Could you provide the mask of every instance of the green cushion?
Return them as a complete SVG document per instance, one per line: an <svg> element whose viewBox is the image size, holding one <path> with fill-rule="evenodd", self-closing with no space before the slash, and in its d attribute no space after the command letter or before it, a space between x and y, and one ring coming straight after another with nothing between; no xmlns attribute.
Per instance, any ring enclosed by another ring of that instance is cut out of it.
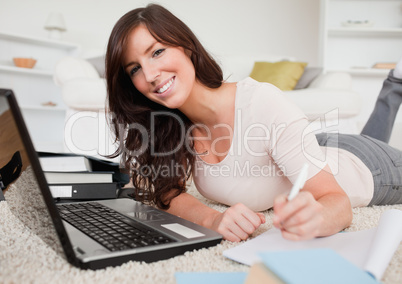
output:
<svg viewBox="0 0 402 284"><path fill-rule="evenodd" d="M282 90L293 90L301 76L302 76L307 63L301 62L283 61L278 62L255 62L250 77L260 82L265 82L270 83Z"/></svg>

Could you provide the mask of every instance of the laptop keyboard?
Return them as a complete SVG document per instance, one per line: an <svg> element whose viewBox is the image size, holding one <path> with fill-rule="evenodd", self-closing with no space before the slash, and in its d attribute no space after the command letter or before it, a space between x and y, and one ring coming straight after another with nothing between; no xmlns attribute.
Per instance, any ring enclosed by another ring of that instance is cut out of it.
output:
<svg viewBox="0 0 402 284"><path fill-rule="evenodd" d="M63 220L67 222L98 242L111 251L119 251L129 249L174 242L175 241L162 233L139 223L118 213L118 212L99 203L91 202L86 203L62 204L57 206Z"/></svg>

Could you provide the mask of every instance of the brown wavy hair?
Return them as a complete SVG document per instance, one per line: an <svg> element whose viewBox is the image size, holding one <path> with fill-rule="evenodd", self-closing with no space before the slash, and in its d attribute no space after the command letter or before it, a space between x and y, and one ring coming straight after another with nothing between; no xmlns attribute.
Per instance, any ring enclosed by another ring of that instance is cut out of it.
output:
<svg viewBox="0 0 402 284"><path fill-rule="evenodd" d="M223 75L220 67L204 48L190 29L180 20L160 5L151 4L146 7L132 10L120 18L112 30L107 47L106 58L106 75L108 98L109 118L119 147L112 157L120 155L125 168L130 170L136 194L136 199L145 202L152 203L162 209L168 209L173 198L186 191L186 182L191 175L195 157L194 143L185 135L193 124L183 113L176 109L169 109L148 99L137 90L125 70L123 60L128 36L138 25L144 25L156 40L166 45L183 48L191 53L190 57L195 69L196 79L208 88L217 88L222 85Z"/></svg>

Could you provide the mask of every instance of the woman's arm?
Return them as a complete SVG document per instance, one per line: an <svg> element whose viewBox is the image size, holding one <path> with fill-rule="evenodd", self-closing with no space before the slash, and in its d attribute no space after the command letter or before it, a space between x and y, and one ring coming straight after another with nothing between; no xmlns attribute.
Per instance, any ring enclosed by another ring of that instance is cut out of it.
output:
<svg viewBox="0 0 402 284"><path fill-rule="evenodd" d="M256 213L240 203L232 206L222 213L207 206L191 195L187 193L183 193L171 200L170 207L167 212L198 224L216 231L222 235L227 240L235 242L247 239L262 223L265 223L265 216L261 213Z"/></svg>
<svg viewBox="0 0 402 284"><path fill-rule="evenodd" d="M295 198L288 202L286 194L279 196L275 199L274 208L275 217L274 218L274 226L281 229L284 237L293 240L299 240L308 239L321 236L327 236L338 232L350 225L353 217L349 198L336 181L329 167L327 165L323 170L306 182L302 190Z"/></svg>

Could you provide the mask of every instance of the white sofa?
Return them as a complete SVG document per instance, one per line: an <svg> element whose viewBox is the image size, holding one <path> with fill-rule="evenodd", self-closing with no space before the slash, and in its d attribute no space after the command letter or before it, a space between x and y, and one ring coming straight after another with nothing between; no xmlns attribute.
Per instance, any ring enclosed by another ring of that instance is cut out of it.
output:
<svg viewBox="0 0 402 284"><path fill-rule="evenodd" d="M65 140L65 150L73 152L91 155L106 154L110 153L115 149L113 145L113 138L110 134L109 127L105 121L106 86L105 81L99 74L104 74L102 69L103 63L95 62L90 63L86 60L72 57L65 57L58 63L55 70L54 81L62 90L63 100L69 108L66 117ZM320 131L339 131L345 133L355 133L357 128L354 119L360 111L360 102L359 95L351 89L351 76L346 73L329 73L318 75L306 89L287 91L283 94L297 104L307 116L312 123L313 129ZM224 77L229 81L237 81L246 77L250 74L255 61L277 61L284 58L260 57L230 57L218 58L224 72ZM97 66L97 71L94 66Z"/></svg>
<svg viewBox="0 0 402 284"><path fill-rule="evenodd" d="M306 115L315 127L319 127L318 122L323 122L333 129L335 128L343 133L356 133L357 129L355 118L359 114L361 107L361 102L359 94L352 89L352 79L349 73L343 72L331 72L329 73L321 73L309 84L307 88L289 91L284 91L284 95L297 104ZM218 57L224 73L224 77L229 81L236 82L250 75L255 61L275 62L283 60L295 61L295 58L280 56L266 56L261 56L243 57L235 56L226 56ZM323 129L323 131L333 131L328 129Z"/></svg>
<svg viewBox="0 0 402 284"><path fill-rule="evenodd" d="M56 65L53 79L56 85L61 86L63 100L67 107L64 134L64 151L73 153L99 157L100 158L113 153L115 149L113 136L111 134L106 118L105 108L107 91L105 79L100 76L98 71L86 60L73 57L65 57L59 61Z"/></svg>

